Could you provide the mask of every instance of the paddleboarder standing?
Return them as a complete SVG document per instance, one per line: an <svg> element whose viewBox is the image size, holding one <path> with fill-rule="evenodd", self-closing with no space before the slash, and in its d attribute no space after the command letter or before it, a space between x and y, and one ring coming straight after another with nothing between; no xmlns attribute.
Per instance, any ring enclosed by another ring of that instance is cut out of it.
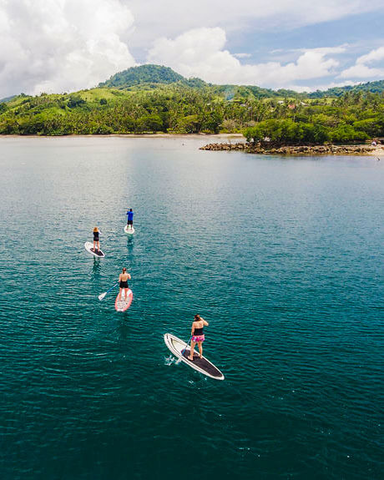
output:
<svg viewBox="0 0 384 480"><path fill-rule="evenodd" d="M126 302L127 300L128 288L128 280L132 279L130 274L126 272L126 268L124 268L123 267L122 272L119 276L119 288L120 286L119 295L119 301L121 301L121 297L122 289L125 289L125 297L124 301Z"/></svg>
<svg viewBox="0 0 384 480"><path fill-rule="evenodd" d="M196 314L194 318L194 322L192 323L191 336L191 345L190 354L188 358L189 360L193 361L194 349L197 342L199 348L200 358L202 358L203 354L203 350L202 343L204 342L205 338L203 331L204 326L209 326L208 322L203 319L200 315Z"/></svg>
<svg viewBox="0 0 384 480"><path fill-rule="evenodd" d="M133 213L132 208L130 208L127 212L127 223L128 227L133 228L133 221L134 211Z"/></svg>
<svg viewBox="0 0 384 480"><path fill-rule="evenodd" d="M100 232L96 226L93 230L93 250L96 252L100 250L100 245L99 236ZM96 247L97 244L97 249Z"/></svg>

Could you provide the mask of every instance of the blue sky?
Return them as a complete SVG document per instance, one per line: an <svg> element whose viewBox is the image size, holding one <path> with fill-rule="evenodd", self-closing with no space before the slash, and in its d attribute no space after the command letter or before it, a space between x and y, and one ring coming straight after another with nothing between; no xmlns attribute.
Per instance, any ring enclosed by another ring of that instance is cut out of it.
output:
<svg viewBox="0 0 384 480"><path fill-rule="evenodd" d="M304 0L197 0L193 2L182 0L28 0L0 0L0 98L23 92L31 94L71 91L92 87L117 72L136 65L151 63L166 65L187 77L196 76L213 83L251 84L269 88L293 88L300 92L384 79L384 2L376 0L323 0L314 4Z"/></svg>
<svg viewBox="0 0 384 480"><path fill-rule="evenodd" d="M245 50L251 53L254 61L268 61L272 52L276 50L289 51L289 49L328 47L348 43L351 47L350 58L345 54L345 58L352 61L357 53L364 54L368 50L384 45L384 32L383 27L384 11L351 16L337 20L290 29L286 27L282 29L277 28L266 31L257 28L244 34L229 36L228 41L228 49L234 51Z"/></svg>

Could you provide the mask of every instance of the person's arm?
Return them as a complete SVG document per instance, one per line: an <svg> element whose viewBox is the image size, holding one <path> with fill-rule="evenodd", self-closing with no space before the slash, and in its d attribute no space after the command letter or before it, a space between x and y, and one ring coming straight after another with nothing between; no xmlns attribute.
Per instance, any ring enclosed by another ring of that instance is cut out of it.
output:
<svg viewBox="0 0 384 480"><path fill-rule="evenodd" d="M122 273L121 275L120 273L118 281L120 282L121 281L121 277Z"/></svg>
<svg viewBox="0 0 384 480"><path fill-rule="evenodd" d="M131 279L131 275L129 273L128 275L128 279L130 280Z"/></svg>
<svg viewBox="0 0 384 480"><path fill-rule="evenodd" d="M202 318L201 319L203 322L204 326L208 326L210 324Z"/></svg>
<svg viewBox="0 0 384 480"><path fill-rule="evenodd" d="M195 326L194 322L192 323L191 336L193 336L195 328Z"/></svg>

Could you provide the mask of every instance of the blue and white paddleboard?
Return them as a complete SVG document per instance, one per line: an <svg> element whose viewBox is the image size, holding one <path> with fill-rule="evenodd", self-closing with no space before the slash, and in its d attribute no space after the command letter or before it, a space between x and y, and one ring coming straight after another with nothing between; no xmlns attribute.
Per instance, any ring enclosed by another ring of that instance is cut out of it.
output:
<svg viewBox="0 0 384 480"><path fill-rule="evenodd" d="M135 231L135 228L134 230L133 225L126 225L124 228L124 232L129 235L133 235Z"/></svg>

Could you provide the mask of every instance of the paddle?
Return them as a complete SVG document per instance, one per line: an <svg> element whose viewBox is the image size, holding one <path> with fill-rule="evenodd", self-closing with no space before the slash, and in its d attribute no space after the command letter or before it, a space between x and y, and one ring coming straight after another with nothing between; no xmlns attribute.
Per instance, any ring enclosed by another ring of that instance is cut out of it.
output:
<svg viewBox="0 0 384 480"><path fill-rule="evenodd" d="M192 336L191 336L187 343L185 347L181 352L182 357L183 356L186 349L190 342L192 338Z"/></svg>
<svg viewBox="0 0 384 480"><path fill-rule="evenodd" d="M103 300L108 293L117 286L118 286L118 283L115 284L105 292L99 295L98 298L100 301Z"/></svg>

